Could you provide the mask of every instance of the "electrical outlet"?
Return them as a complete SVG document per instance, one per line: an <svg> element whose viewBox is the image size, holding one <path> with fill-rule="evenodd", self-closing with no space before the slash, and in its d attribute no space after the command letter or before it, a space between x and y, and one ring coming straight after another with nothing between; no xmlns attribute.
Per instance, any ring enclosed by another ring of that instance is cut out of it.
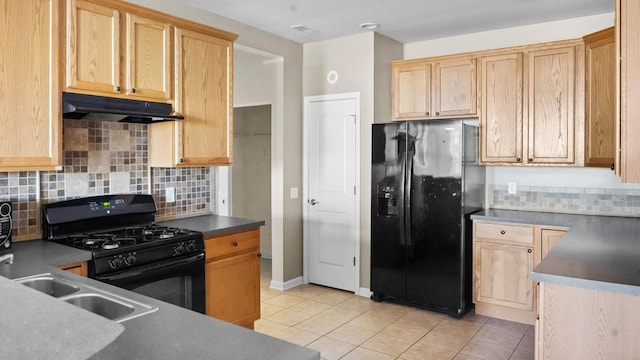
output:
<svg viewBox="0 0 640 360"><path fill-rule="evenodd" d="M508 185L508 194L511 195L515 195L517 191L517 187L516 182L509 182Z"/></svg>
<svg viewBox="0 0 640 360"><path fill-rule="evenodd" d="M297 199L299 195L298 193L298 189L297 187L294 187L290 188L290 199Z"/></svg>
<svg viewBox="0 0 640 360"><path fill-rule="evenodd" d="M171 187L167 187L165 190L165 195L166 201L167 203L171 203L175 202L175 188Z"/></svg>

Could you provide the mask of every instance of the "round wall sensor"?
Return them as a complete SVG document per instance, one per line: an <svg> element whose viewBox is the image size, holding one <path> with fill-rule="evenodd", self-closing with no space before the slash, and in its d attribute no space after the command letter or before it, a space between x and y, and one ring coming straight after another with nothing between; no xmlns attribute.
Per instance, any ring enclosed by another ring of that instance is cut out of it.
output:
<svg viewBox="0 0 640 360"><path fill-rule="evenodd" d="M337 83L338 79L338 75L337 71L333 70L327 73L327 79L328 83L333 84Z"/></svg>

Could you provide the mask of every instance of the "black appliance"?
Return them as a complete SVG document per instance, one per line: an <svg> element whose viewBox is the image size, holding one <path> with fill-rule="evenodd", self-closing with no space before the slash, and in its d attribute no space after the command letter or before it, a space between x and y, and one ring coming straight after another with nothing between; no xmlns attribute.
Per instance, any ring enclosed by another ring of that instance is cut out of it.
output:
<svg viewBox="0 0 640 360"><path fill-rule="evenodd" d="M124 122L127 123L152 123L184 119L184 116L173 111L172 104L116 98L63 92L62 97L63 117L69 119L80 119L85 117L90 114L102 114L94 117L99 120Z"/></svg>
<svg viewBox="0 0 640 360"><path fill-rule="evenodd" d="M88 267L88 277L199 312L205 313L204 247L203 234L196 231L155 225L156 205L151 195L131 194L105 195L62 201L43 205L42 210L43 239L91 251L92 257Z"/></svg>
<svg viewBox="0 0 640 360"><path fill-rule="evenodd" d="M373 125L372 132L371 285L373 300L395 302L445 313L455 317L462 317L472 305L472 229L470 215L483 208L485 169L478 164L478 129L471 121L455 120L426 120Z"/></svg>
<svg viewBox="0 0 640 360"><path fill-rule="evenodd" d="M12 221L12 203L8 201L0 201L0 250L7 249L11 247L13 222Z"/></svg>

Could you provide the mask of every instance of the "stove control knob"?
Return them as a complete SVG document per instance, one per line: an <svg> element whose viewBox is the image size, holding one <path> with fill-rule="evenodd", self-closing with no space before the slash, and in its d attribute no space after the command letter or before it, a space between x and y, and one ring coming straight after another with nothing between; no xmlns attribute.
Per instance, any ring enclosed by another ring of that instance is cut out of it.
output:
<svg viewBox="0 0 640 360"><path fill-rule="evenodd" d="M119 269L123 267L124 263L124 261L121 255L118 255L118 256L109 261L109 264L112 269Z"/></svg>
<svg viewBox="0 0 640 360"><path fill-rule="evenodd" d="M178 254L184 254L186 250L185 245L183 243L179 243L174 249L175 253Z"/></svg>
<svg viewBox="0 0 640 360"><path fill-rule="evenodd" d="M189 242L186 246L187 250L190 252L194 252L196 250L196 246L194 241Z"/></svg>
<svg viewBox="0 0 640 360"><path fill-rule="evenodd" d="M136 256L136 253L129 253L124 260L125 264L129 266L131 266L135 264L137 260Z"/></svg>

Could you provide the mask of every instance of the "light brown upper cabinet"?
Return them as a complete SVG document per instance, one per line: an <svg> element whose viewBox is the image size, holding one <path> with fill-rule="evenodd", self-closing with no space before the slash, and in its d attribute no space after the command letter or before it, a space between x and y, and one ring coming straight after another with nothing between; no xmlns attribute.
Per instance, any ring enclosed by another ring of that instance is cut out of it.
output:
<svg viewBox="0 0 640 360"><path fill-rule="evenodd" d="M612 167L615 160L615 148L616 138L615 134L616 108L616 65L615 32L613 27L611 27L584 37L585 49L585 166L600 167Z"/></svg>
<svg viewBox="0 0 640 360"><path fill-rule="evenodd" d="M576 46L561 47L563 48L532 51L527 54L528 66L528 134L526 159L526 163L549 164L573 164L575 160L575 140L574 133L575 129L576 85Z"/></svg>
<svg viewBox="0 0 640 360"><path fill-rule="evenodd" d="M232 111L233 67L233 41L212 35L187 29L175 28L176 96L175 109L186 117L181 121L159 123L150 127L150 150L149 159L150 165L163 167L228 165L232 163L233 115Z"/></svg>
<svg viewBox="0 0 640 360"><path fill-rule="evenodd" d="M584 114L581 108L584 91L582 87L583 81L584 61L580 59L584 49L581 41L566 41L564 42L514 48L512 52L504 50L486 53L480 59L479 71L480 117L479 115L481 163L492 165L573 165L581 162L576 162L576 153L581 153L582 146L576 146L576 132L581 128Z"/></svg>
<svg viewBox="0 0 640 360"><path fill-rule="evenodd" d="M482 137L480 153L482 162L489 163L522 163L523 151L523 53L515 53L481 57L479 66L481 103L479 119Z"/></svg>
<svg viewBox="0 0 640 360"><path fill-rule="evenodd" d="M0 0L0 27L3 33L0 39L0 82L4 87L0 103L0 171L37 170L53 170L62 165L62 121L60 109L61 98L59 73L60 59L59 19L63 8L62 0Z"/></svg>
<svg viewBox="0 0 640 360"><path fill-rule="evenodd" d="M476 115L476 58L441 58L436 60L428 59L392 62L391 66L392 74L392 111L394 120L403 120L433 118L441 118Z"/></svg>
<svg viewBox="0 0 640 360"><path fill-rule="evenodd" d="M620 177L622 182L631 182L640 183L640 142L637 137L640 132L640 102L637 98L640 91L640 2L633 0L616 0L616 49L620 60L617 71L618 86L617 91L616 131L618 135L616 153L616 174Z"/></svg>
<svg viewBox="0 0 640 360"><path fill-rule="evenodd" d="M169 24L126 12L104 4L88 0L67 0L66 17L66 91L120 97L131 97L162 101L170 101L173 75L171 60L171 34L172 28Z"/></svg>

